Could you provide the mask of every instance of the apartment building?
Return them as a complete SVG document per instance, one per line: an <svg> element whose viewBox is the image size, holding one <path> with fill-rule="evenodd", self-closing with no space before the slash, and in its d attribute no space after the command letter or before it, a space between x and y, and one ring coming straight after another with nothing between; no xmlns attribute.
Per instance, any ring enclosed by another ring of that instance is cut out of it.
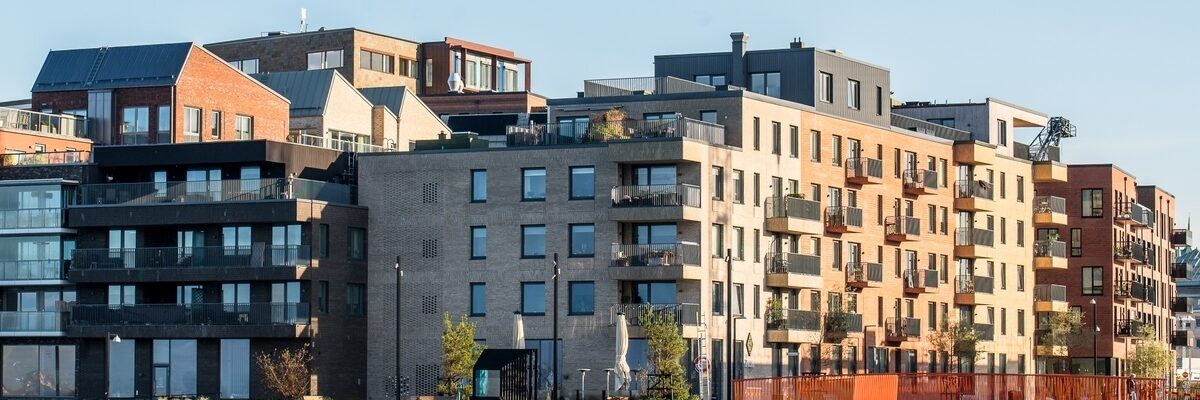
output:
<svg viewBox="0 0 1200 400"><path fill-rule="evenodd" d="M1084 313L1084 328L1095 333L1069 349L1065 357L1045 363L1046 372L1074 372L1125 375L1126 359L1137 344L1137 335L1143 326L1149 326L1159 339L1166 341L1173 336L1175 324L1172 309L1175 292L1174 277L1182 273L1175 263L1174 234L1176 204L1174 196L1159 187L1139 184L1132 174L1112 164L1067 165L1065 182L1040 182L1035 185L1039 196L1049 196L1052 208L1064 210L1065 222L1054 224L1036 223L1039 237L1062 237L1069 249L1065 269L1040 270L1037 275L1038 283L1065 285L1070 288L1067 294L1069 305Z"/></svg>
<svg viewBox="0 0 1200 400"><path fill-rule="evenodd" d="M285 141L288 123L288 101L247 75L240 72L203 48L192 43L161 44L50 51L32 88L31 109L45 113L69 114L81 117L87 122L84 133L97 144L154 144L261 139Z"/></svg>

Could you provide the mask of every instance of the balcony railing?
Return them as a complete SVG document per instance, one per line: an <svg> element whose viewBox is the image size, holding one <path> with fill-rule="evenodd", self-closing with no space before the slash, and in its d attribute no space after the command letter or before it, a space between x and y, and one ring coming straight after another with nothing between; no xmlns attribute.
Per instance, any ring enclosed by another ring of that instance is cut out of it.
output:
<svg viewBox="0 0 1200 400"><path fill-rule="evenodd" d="M54 332L63 330L62 324L65 314L57 311L34 311L30 312L20 311L0 311L0 332Z"/></svg>
<svg viewBox="0 0 1200 400"><path fill-rule="evenodd" d="M614 243L612 249L613 267L654 267L691 265L696 266L700 265L700 250L699 245L691 243L657 244L622 244Z"/></svg>
<svg viewBox="0 0 1200 400"><path fill-rule="evenodd" d="M706 92L716 91L716 87L673 77L630 77L628 78L594 79L584 81L584 97L605 97L643 95Z"/></svg>
<svg viewBox="0 0 1200 400"><path fill-rule="evenodd" d="M1172 312L1177 313L1190 313L1192 308L1190 299L1186 297L1177 297L1172 299Z"/></svg>
<svg viewBox="0 0 1200 400"><path fill-rule="evenodd" d="M308 303L202 303L200 304L145 304L123 305L74 305L71 309L70 325L77 326L132 325L220 325L224 326L255 325L308 325L310 316Z"/></svg>
<svg viewBox="0 0 1200 400"><path fill-rule="evenodd" d="M932 190L938 188L938 180L939 176L937 171L922 169L911 169L904 171L903 175L904 185L906 189L921 190Z"/></svg>
<svg viewBox="0 0 1200 400"><path fill-rule="evenodd" d="M612 305L610 324L616 324L616 314L621 313L626 316L626 325L631 326L641 326L647 318L656 317L671 317L675 323L684 326L695 326L700 324L700 309L698 304L692 303L668 304L622 303Z"/></svg>
<svg viewBox="0 0 1200 400"><path fill-rule="evenodd" d="M1117 319L1115 326L1115 334L1119 337L1130 337L1137 336L1141 327L1145 324L1141 321L1132 319Z"/></svg>
<svg viewBox="0 0 1200 400"><path fill-rule="evenodd" d="M856 158L849 158L845 160L845 171L847 179L881 179L883 175L883 165L882 160L862 157Z"/></svg>
<svg viewBox="0 0 1200 400"><path fill-rule="evenodd" d="M1139 263L1144 263L1148 262L1148 254L1145 249L1144 245L1140 242L1136 242L1127 240L1119 240L1114 247L1114 259L1120 261L1133 261Z"/></svg>
<svg viewBox="0 0 1200 400"><path fill-rule="evenodd" d="M27 260L25 261L0 261L0 280L9 281L34 280L60 280L64 279L64 262L60 260Z"/></svg>
<svg viewBox="0 0 1200 400"><path fill-rule="evenodd" d="M161 247L124 249L76 249L73 254L72 268L82 270L165 268L216 268L239 267L302 267L309 266L311 262L310 245L268 245L259 243L248 246Z"/></svg>
<svg viewBox="0 0 1200 400"><path fill-rule="evenodd" d="M994 244L994 231L985 229L975 228L959 228L956 232L956 246L981 246L992 247Z"/></svg>
<svg viewBox="0 0 1200 400"><path fill-rule="evenodd" d="M994 290L994 278L985 276L963 275L959 275L956 279L956 293L963 294L992 294Z"/></svg>
<svg viewBox="0 0 1200 400"><path fill-rule="evenodd" d="M985 341L994 341L995 335L995 326L991 324L975 323L974 325L974 329L978 334L978 340Z"/></svg>
<svg viewBox="0 0 1200 400"><path fill-rule="evenodd" d="M921 329L921 320L916 318L893 318L886 319L885 324L886 336L890 338L898 338L902 339L919 338Z"/></svg>
<svg viewBox="0 0 1200 400"><path fill-rule="evenodd" d="M207 203L293 199L303 199L324 201L334 203L352 204L353 188L347 185L294 178L266 178L259 179L224 180L216 181L188 181L88 184L81 186L81 200L84 205L136 205L174 203Z"/></svg>
<svg viewBox="0 0 1200 400"><path fill-rule="evenodd" d="M677 206L700 207L701 201L700 189L697 185L679 184L673 185L629 185L613 187L612 196L613 207L646 207Z"/></svg>
<svg viewBox="0 0 1200 400"><path fill-rule="evenodd" d="M854 284L877 284L882 282L882 264L877 263L851 262L846 265L847 282Z"/></svg>
<svg viewBox="0 0 1200 400"><path fill-rule="evenodd" d="M1181 247L1190 246L1193 244L1193 235L1191 229L1174 229L1171 235L1171 243L1173 246L1177 246Z"/></svg>
<svg viewBox="0 0 1200 400"><path fill-rule="evenodd" d="M87 127L86 118L68 114L50 114L4 107L0 107L0 129L12 130L44 134L60 135L78 138L87 138Z"/></svg>
<svg viewBox="0 0 1200 400"><path fill-rule="evenodd" d="M955 194L956 198L972 198L988 200L993 200L993 185L986 181L960 180L955 182Z"/></svg>
<svg viewBox="0 0 1200 400"><path fill-rule="evenodd" d="M768 324L768 329L789 330L818 331L821 329L821 319L819 311L787 309L789 310L783 310L783 319L779 321L773 321Z"/></svg>
<svg viewBox="0 0 1200 400"><path fill-rule="evenodd" d="M1118 298L1123 298L1139 300L1144 300L1147 296L1146 286L1143 283L1134 281L1116 281L1114 284L1114 295Z"/></svg>
<svg viewBox="0 0 1200 400"><path fill-rule="evenodd" d="M1151 226L1154 222L1154 215L1148 208L1136 202L1126 200L1118 202L1114 205L1115 209L1114 218L1118 220L1128 221L1140 226Z"/></svg>
<svg viewBox="0 0 1200 400"><path fill-rule="evenodd" d="M765 258L768 270L767 273L784 273L817 276L821 275L820 257L819 256L780 252L772 252L766 254Z"/></svg>
<svg viewBox="0 0 1200 400"><path fill-rule="evenodd" d="M1060 241L1052 241L1047 239L1034 242L1034 257L1043 257L1066 258L1066 246L1064 242Z"/></svg>
<svg viewBox="0 0 1200 400"><path fill-rule="evenodd" d="M912 269L905 269L903 273L904 288L909 289L936 289L939 285L939 279L938 271L934 270Z"/></svg>
<svg viewBox="0 0 1200 400"><path fill-rule="evenodd" d="M842 311L833 311L825 314L824 320L826 332L830 334L861 333L864 329L862 314Z"/></svg>
<svg viewBox="0 0 1200 400"><path fill-rule="evenodd" d="M511 147L528 146L589 144L615 142L644 139L673 138L688 138L719 145L725 144L725 128L721 125L685 118L678 119L570 122L522 125L511 125L506 128L507 145Z"/></svg>
<svg viewBox="0 0 1200 400"><path fill-rule="evenodd" d="M33 229L58 228L63 226L63 212L61 207L53 208L34 208L18 209L0 210L0 229Z"/></svg>
<svg viewBox="0 0 1200 400"><path fill-rule="evenodd" d="M1035 213L1042 214L1047 213L1062 214L1066 214L1066 201L1064 198L1052 196L1035 196L1033 204Z"/></svg>
<svg viewBox="0 0 1200 400"><path fill-rule="evenodd" d="M886 218L885 225L886 235L920 236L921 232L921 219L909 216L893 216Z"/></svg>
<svg viewBox="0 0 1200 400"><path fill-rule="evenodd" d="M845 228L852 227L861 228L863 225L863 216L862 209L855 207L842 206L840 207L827 207L825 215L825 223L827 227Z"/></svg>
<svg viewBox="0 0 1200 400"><path fill-rule="evenodd" d="M1042 301L1065 302L1067 301L1067 293L1065 285L1041 284L1034 285L1034 301Z"/></svg>
<svg viewBox="0 0 1200 400"><path fill-rule="evenodd" d="M90 160L90 151L62 151L60 152L20 153L11 153L3 154L1 166L30 166L53 165L84 164Z"/></svg>
<svg viewBox="0 0 1200 400"><path fill-rule="evenodd" d="M1174 279L1188 279L1189 275L1189 265L1186 263L1172 263L1171 276Z"/></svg>
<svg viewBox="0 0 1200 400"><path fill-rule="evenodd" d="M821 221L821 207L820 202L791 196L783 197L770 197L765 200L765 214L767 218L790 218L817 221Z"/></svg>
<svg viewBox="0 0 1200 400"><path fill-rule="evenodd" d="M295 135L289 135L288 140L289 142L316 147L355 153L388 152L399 151L394 147L390 147L352 141L330 138L301 132Z"/></svg>

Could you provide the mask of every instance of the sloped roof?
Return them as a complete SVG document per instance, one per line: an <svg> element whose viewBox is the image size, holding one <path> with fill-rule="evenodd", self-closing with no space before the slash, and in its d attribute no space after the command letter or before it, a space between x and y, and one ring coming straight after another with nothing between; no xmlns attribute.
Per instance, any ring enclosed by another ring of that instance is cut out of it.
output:
<svg viewBox="0 0 1200 400"><path fill-rule="evenodd" d="M374 105L383 105L395 115L399 116L403 106L406 90L405 86L393 86L391 87L382 87L362 88L358 90Z"/></svg>
<svg viewBox="0 0 1200 400"><path fill-rule="evenodd" d="M332 69L319 70L263 73L250 75L271 89L279 93L290 101L289 116L294 117L322 116L327 105L334 79L337 72Z"/></svg>
<svg viewBox="0 0 1200 400"><path fill-rule="evenodd" d="M177 43L50 51L30 92L46 92L164 86L174 85L177 81L193 45L189 42Z"/></svg>

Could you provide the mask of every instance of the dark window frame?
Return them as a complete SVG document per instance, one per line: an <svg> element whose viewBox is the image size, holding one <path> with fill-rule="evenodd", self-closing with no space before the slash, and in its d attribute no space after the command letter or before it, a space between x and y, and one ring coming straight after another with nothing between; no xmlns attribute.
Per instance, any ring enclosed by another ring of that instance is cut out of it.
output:
<svg viewBox="0 0 1200 400"><path fill-rule="evenodd" d="M488 194L487 187L487 169L471 169L470 174L471 184L470 188L471 192L470 197L471 198L470 203L486 203ZM475 193L476 185L478 185L477 176L478 173L482 173L483 179L483 198L476 198Z"/></svg>
<svg viewBox="0 0 1200 400"><path fill-rule="evenodd" d="M469 310L468 317L482 317L486 316L487 302L487 293L486 282L469 282ZM483 308L482 312L476 312L475 306L476 296L475 290L477 286L483 288Z"/></svg>
<svg viewBox="0 0 1200 400"><path fill-rule="evenodd" d="M469 245L468 254L470 260L482 260L487 258L487 245L486 241L487 237L487 227L483 225L469 226ZM484 246L482 255L475 255L475 239L476 241L475 232L477 229L481 229L484 234Z"/></svg>
<svg viewBox="0 0 1200 400"><path fill-rule="evenodd" d="M530 281L526 282L521 282L520 285L521 290L520 295L520 313L524 316L544 316L546 307L545 302L546 298L545 293L546 282L542 281ZM527 312L527 305L525 296L526 292L526 287L532 285L541 285L543 292L543 300L541 308L542 312Z"/></svg>
<svg viewBox="0 0 1200 400"><path fill-rule="evenodd" d="M527 225L520 225L521 249L520 247L521 255L520 259L542 259L546 258L546 224L529 224ZM534 228L539 227L543 228L543 251L541 255L528 255L525 253L526 235L526 228Z"/></svg>
<svg viewBox="0 0 1200 400"><path fill-rule="evenodd" d="M595 281L568 281L568 315L572 316L595 315ZM591 310L586 312L578 311L575 310L575 300L576 286L579 285L590 285L591 297Z"/></svg>
<svg viewBox="0 0 1200 400"><path fill-rule="evenodd" d="M596 243L595 223L577 223L573 224L568 224L568 258L591 258L595 257L596 249ZM575 246L574 228L584 226L592 226L592 250L591 254L577 254L574 252Z"/></svg>
<svg viewBox="0 0 1200 400"><path fill-rule="evenodd" d="M568 200L594 200L596 196L595 180L596 172L595 174L596 169L594 165L580 165L578 166L572 166L568 168ZM584 169L589 167L592 171L591 175L592 177L592 196L576 196L575 193L576 184L575 179L575 171L579 169Z"/></svg>
<svg viewBox="0 0 1200 400"><path fill-rule="evenodd" d="M521 180L520 184L521 190L521 202L545 202L548 194L547 186L549 178L547 169L544 167L529 167L527 168L521 168ZM532 171L538 171L539 169L543 174L543 186L542 190L543 194L541 198L533 197L526 197L527 190L526 183L526 173Z"/></svg>

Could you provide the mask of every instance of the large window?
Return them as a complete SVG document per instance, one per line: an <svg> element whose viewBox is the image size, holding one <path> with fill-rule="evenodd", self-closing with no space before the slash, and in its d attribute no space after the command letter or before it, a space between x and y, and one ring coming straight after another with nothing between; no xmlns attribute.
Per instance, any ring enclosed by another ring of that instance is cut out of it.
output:
<svg viewBox="0 0 1200 400"><path fill-rule="evenodd" d="M523 315L545 315L546 305L545 282L524 282L520 284L522 289L521 300L521 310Z"/></svg>
<svg viewBox="0 0 1200 400"><path fill-rule="evenodd" d="M820 71L819 76L818 94L819 93L821 102L832 103L833 101L833 78L832 74L821 72Z"/></svg>
<svg viewBox="0 0 1200 400"><path fill-rule="evenodd" d="M339 49L338 50L334 50L311 52L307 54L307 70L315 70L333 68L339 68L343 66L343 50Z"/></svg>
<svg viewBox="0 0 1200 400"><path fill-rule="evenodd" d="M1103 295L1103 267L1084 267L1082 270L1082 295Z"/></svg>
<svg viewBox="0 0 1200 400"><path fill-rule="evenodd" d="M197 362L196 349L196 340L153 340L153 380L154 396L192 395L196 393Z"/></svg>
<svg viewBox="0 0 1200 400"><path fill-rule="evenodd" d="M471 202L486 202L487 198L487 170L471 170Z"/></svg>
<svg viewBox="0 0 1200 400"><path fill-rule="evenodd" d="M235 140L251 140L253 137L253 117L240 115L236 115L235 118Z"/></svg>
<svg viewBox="0 0 1200 400"><path fill-rule="evenodd" d="M329 313L329 281L319 281L317 291L317 308L319 313ZM247 302L248 304L248 284L246 289ZM232 285L226 283L223 287L226 285ZM230 302L226 301L224 302L228 304Z"/></svg>
<svg viewBox="0 0 1200 400"><path fill-rule="evenodd" d="M595 228L593 224L573 224L569 226L570 234L569 238L570 252L570 257L590 257L594 256L595 250Z"/></svg>
<svg viewBox="0 0 1200 400"><path fill-rule="evenodd" d="M521 243L522 247L522 258L544 258L546 254L546 248L545 244L546 234L546 230L545 225L524 225L521 227L522 231Z"/></svg>
<svg viewBox="0 0 1200 400"><path fill-rule="evenodd" d="M860 82L856 80L847 80L847 106L852 109L861 109L861 99Z"/></svg>
<svg viewBox="0 0 1200 400"><path fill-rule="evenodd" d="M351 260L361 261L366 259L366 230L362 228L349 227L348 230L348 255Z"/></svg>
<svg viewBox="0 0 1200 400"><path fill-rule="evenodd" d="M360 50L360 66L361 68L390 74L394 72L394 57L390 55L375 52L366 50Z"/></svg>
<svg viewBox="0 0 1200 400"><path fill-rule="evenodd" d="M256 58L252 59L248 59L233 61L228 62L230 65L244 73L249 74L255 74L259 72L259 59Z"/></svg>
<svg viewBox="0 0 1200 400"><path fill-rule="evenodd" d="M149 107L125 107L122 114L121 139L121 144L143 144L148 143L149 122L148 117L149 111Z"/></svg>
<svg viewBox="0 0 1200 400"><path fill-rule="evenodd" d="M200 140L202 112L198 108L184 107L184 133L183 142L199 142Z"/></svg>
<svg viewBox="0 0 1200 400"><path fill-rule="evenodd" d="M593 199L595 196L595 168L591 166L570 167L570 199Z"/></svg>
<svg viewBox="0 0 1200 400"><path fill-rule="evenodd" d="M998 119L997 122L998 146L1007 146L1008 138L1007 125L1007 121L1002 119Z"/></svg>
<svg viewBox="0 0 1200 400"><path fill-rule="evenodd" d="M220 398L225 399L249 399L250 344L248 339L221 339L220 344Z"/></svg>
<svg viewBox="0 0 1200 400"><path fill-rule="evenodd" d="M475 283L470 283L470 316L485 316L486 314L487 297L486 292L486 284L477 282Z"/></svg>
<svg viewBox="0 0 1200 400"><path fill-rule="evenodd" d="M172 137L172 111L170 106L159 106L157 110L157 116L156 143L169 143L173 142Z"/></svg>
<svg viewBox="0 0 1200 400"><path fill-rule="evenodd" d="M546 194L546 170L543 168L526 168L522 170L522 201L538 201L545 200Z"/></svg>
<svg viewBox="0 0 1200 400"><path fill-rule="evenodd" d="M473 226L471 229L471 242L470 259L485 259L487 254L487 247L486 243L487 237L487 228L483 226Z"/></svg>
<svg viewBox="0 0 1200 400"><path fill-rule="evenodd" d="M594 315L594 282L588 281L581 281L579 282L569 282L569 315Z"/></svg>
<svg viewBox="0 0 1200 400"><path fill-rule="evenodd" d="M3 350L3 397L10 398L63 397L72 399L76 393L76 347L67 345L4 345Z"/></svg>
<svg viewBox="0 0 1200 400"><path fill-rule="evenodd" d="M347 283L347 314L351 316L362 317L366 316L367 311L366 296L366 287L364 284L354 283Z"/></svg>
<svg viewBox="0 0 1200 400"><path fill-rule="evenodd" d="M757 93L766 95L772 97L780 97L780 72L765 72L761 73L751 73L751 91Z"/></svg>
<svg viewBox="0 0 1200 400"><path fill-rule="evenodd" d="M108 363L108 398L131 398L136 395L135 386L135 365L134 356L136 343L134 339L123 338L119 343L110 340L103 342L109 352Z"/></svg>
<svg viewBox="0 0 1200 400"><path fill-rule="evenodd" d="M1101 189L1083 189L1081 192L1081 207L1082 217L1103 217L1104 213L1104 206L1103 195L1104 191Z"/></svg>

